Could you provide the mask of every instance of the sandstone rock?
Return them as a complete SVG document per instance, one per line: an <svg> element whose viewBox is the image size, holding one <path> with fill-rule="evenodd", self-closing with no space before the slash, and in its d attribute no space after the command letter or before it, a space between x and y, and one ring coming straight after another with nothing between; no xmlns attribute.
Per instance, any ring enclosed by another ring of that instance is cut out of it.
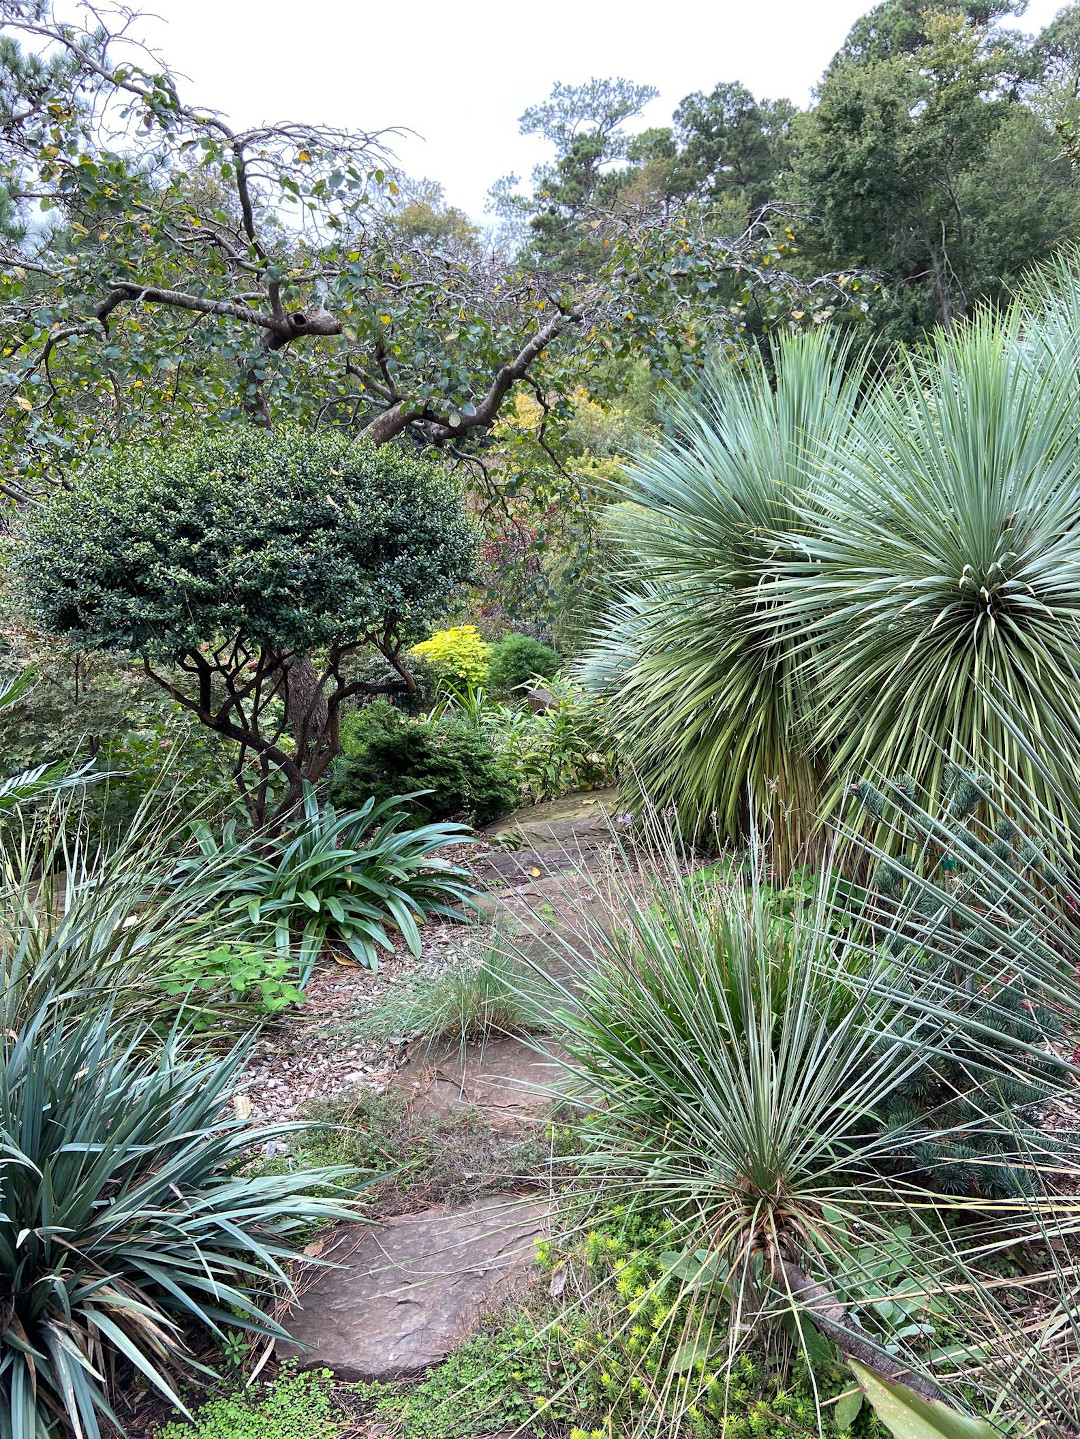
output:
<svg viewBox="0 0 1080 1439"><path fill-rule="evenodd" d="M285 1325L296 1344L277 1343L278 1357L295 1359L304 1367L328 1367L344 1380L386 1380L419 1372L443 1359L471 1331L484 1310L526 1287L535 1268L534 1243L545 1234L550 1202L501 1193L449 1211L439 1207L392 1219L381 1225L347 1226L323 1256L342 1267L320 1271Z"/></svg>
<svg viewBox="0 0 1080 1439"><path fill-rule="evenodd" d="M566 1074L558 1059L560 1052L553 1044L541 1049L540 1044L509 1036L489 1039L482 1045L453 1045L433 1055L422 1051L412 1055L396 1076L396 1083L405 1090L415 1112L440 1116L461 1109L479 1109L493 1124L515 1126L543 1118L552 1109L565 1085Z"/></svg>

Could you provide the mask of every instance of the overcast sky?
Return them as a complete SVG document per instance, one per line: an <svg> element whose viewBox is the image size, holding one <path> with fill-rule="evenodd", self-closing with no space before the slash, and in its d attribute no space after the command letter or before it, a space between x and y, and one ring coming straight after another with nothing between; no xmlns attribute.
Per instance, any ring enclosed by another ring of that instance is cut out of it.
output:
<svg viewBox="0 0 1080 1439"><path fill-rule="evenodd" d="M406 171L442 182L449 200L480 221L489 185L503 173L527 174L549 152L541 142L518 135L517 120L525 106L545 98L556 80L577 84L593 76L621 75L660 89L641 124L666 124L681 97L724 80L741 80L758 96L808 102L812 88L857 16L872 7L857 0L541 0L479 0L453 6L444 0L404 0L376 5L357 0L151 0L162 22L143 21L145 34L191 82L187 96L218 109L241 126L289 118L366 129L404 125L418 134L394 145ZM1020 25L1039 30L1061 8L1062 0L1033 0Z"/></svg>

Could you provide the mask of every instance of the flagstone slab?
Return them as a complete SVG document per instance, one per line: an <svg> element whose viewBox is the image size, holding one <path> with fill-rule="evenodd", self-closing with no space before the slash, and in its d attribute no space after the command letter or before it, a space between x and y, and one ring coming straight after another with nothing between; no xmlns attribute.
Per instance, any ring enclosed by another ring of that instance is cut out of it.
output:
<svg viewBox="0 0 1080 1439"><path fill-rule="evenodd" d="M482 1044L454 1045L434 1054L422 1049L411 1055L395 1076L395 1086L404 1090L414 1111L439 1117L466 1109L479 1110L493 1125L514 1127L543 1120L558 1103L567 1081L566 1070L560 1062L563 1053L554 1045L508 1036L491 1038Z"/></svg>
<svg viewBox="0 0 1080 1439"><path fill-rule="evenodd" d="M546 1232L551 1201L506 1193L477 1200L448 1212L442 1205L375 1225L345 1226L322 1256L338 1266L321 1270L284 1324L294 1342L277 1342L278 1357L295 1359L302 1367L327 1367L343 1380L388 1380L416 1374L441 1361L472 1331L484 1312L526 1288L536 1271L535 1247Z"/></svg>

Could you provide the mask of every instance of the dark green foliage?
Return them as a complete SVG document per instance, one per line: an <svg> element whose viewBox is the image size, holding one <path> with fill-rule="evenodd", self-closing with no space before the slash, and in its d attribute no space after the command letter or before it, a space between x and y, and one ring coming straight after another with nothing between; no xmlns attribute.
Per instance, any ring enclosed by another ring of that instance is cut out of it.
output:
<svg viewBox="0 0 1080 1439"><path fill-rule="evenodd" d="M467 872L436 853L445 846L470 842L470 835L453 823L407 826L400 801L392 795L377 802L371 797L340 816L329 806L320 806L310 785L304 787L302 813L282 836L255 847L237 840L234 821L227 823L220 841L205 821L195 826L201 857L184 863L183 870L197 872L207 862L223 877L221 892L223 912L243 935L273 943L280 957L288 961L297 945L300 983L306 983L325 944L343 944L358 962L375 970L379 948L392 950L387 928L398 929L415 956L422 950L418 923L428 917L465 918L459 906L472 894Z"/></svg>
<svg viewBox="0 0 1080 1439"><path fill-rule="evenodd" d="M233 775L255 828L279 823L300 801L303 784L320 779L338 749L337 718L342 699L366 686L343 675L343 663L365 646L392 658L431 626L475 568L475 539L458 491L437 467L395 446L371 447L335 433L248 429L198 432L192 440L120 448L43 506L24 515L13 552L29 610L38 626L80 646L138 656L157 685L211 729L241 749Z"/></svg>
<svg viewBox="0 0 1080 1439"><path fill-rule="evenodd" d="M495 694L508 695L537 676L550 680L560 668L560 657L553 649L532 637L524 634L511 634L491 647L488 665L488 686Z"/></svg>
<svg viewBox="0 0 1080 1439"><path fill-rule="evenodd" d="M474 541L458 493L436 468L393 446L375 448L331 434L250 427L202 434L161 447L143 444L119 449L24 521L16 558L34 616L49 633L77 637L82 645L174 661L238 636L245 646L303 653L318 646L354 644L387 627L400 638L419 634L441 614L461 584L474 573Z"/></svg>
<svg viewBox="0 0 1080 1439"><path fill-rule="evenodd" d="M0 1346L0 1431L14 1439L36 1439L70 1430L99 1439L99 1416L111 1414L108 1393L117 1360L133 1363L161 1391L172 1397L175 1372L189 1367L184 1330L201 1325L219 1336L235 1325L266 1337L284 1332L269 1315L296 1239L311 1222L356 1216L341 1200L313 1197L314 1186L338 1194L347 1169L251 1177L240 1174L251 1147L290 1129L257 1130L230 1115L229 1097L251 1052L242 1044L220 1061L189 1050L175 1036L160 1046L148 1030L123 1033L106 1005L86 1015L52 1004L42 1007L16 1034L4 1013L0 1113L5 1152L0 1202L0 1286L5 1314Z"/></svg>
<svg viewBox="0 0 1080 1439"><path fill-rule="evenodd" d="M435 721L414 720L380 699L354 714L342 727L343 756L337 761L329 790L336 803L354 806L373 796L377 801L421 791L432 791L410 801L409 808L419 821L438 821L465 816L481 826L513 808L517 792L486 738L466 720L449 714Z"/></svg>
<svg viewBox="0 0 1080 1439"><path fill-rule="evenodd" d="M899 1135L898 1157L921 1181L940 1191L1000 1198L1031 1192L1034 1183L1026 1161L1046 1159L1050 1142L1038 1130L1037 1117L1065 1079L1065 1069L1045 1046L1060 1033L1060 1023L1034 984L995 956L996 942L982 928L981 916L994 915L988 928L1021 923L1010 896L1020 878L1053 884L1054 874L1008 816L994 810L988 780L957 764L948 765L938 816L930 818L919 809L913 780L905 776L882 790L864 781L851 786L858 804L878 829L892 827L907 840L893 861L878 861L871 878L871 895L879 902L878 925L886 931L891 949L911 962L901 982L917 998L931 1000L939 1012L930 1027L920 1023L919 1046L926 1059L879 1107L885 1131Z"/></svg>

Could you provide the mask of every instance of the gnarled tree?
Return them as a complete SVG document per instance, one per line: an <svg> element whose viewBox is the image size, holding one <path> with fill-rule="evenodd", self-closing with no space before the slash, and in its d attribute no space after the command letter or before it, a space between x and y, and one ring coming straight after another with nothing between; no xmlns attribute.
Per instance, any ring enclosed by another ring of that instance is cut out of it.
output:
<svg viewBox="0 0 1080 1439"><path fill-rule="evenodd" d="M440 469L394 446L378 448L337 435L311 435L291 426L268 433L253 427L236 427L167 446L123 446L48 500L23 512L14 556L34 619L49 631L87 647L134 656L177 703L236 747L234 775L254 826L272 825L295 805L305 781L318 781L339 750L338 721L341 704L352 696L409 688L412 682L400 653L446 611L461 584L473 576L476 543L458 492ZM367 646L377 649L401 675L391 684L368 683L347 667L348 658ZM317 657L299 667L296 655Z"/></svg>

